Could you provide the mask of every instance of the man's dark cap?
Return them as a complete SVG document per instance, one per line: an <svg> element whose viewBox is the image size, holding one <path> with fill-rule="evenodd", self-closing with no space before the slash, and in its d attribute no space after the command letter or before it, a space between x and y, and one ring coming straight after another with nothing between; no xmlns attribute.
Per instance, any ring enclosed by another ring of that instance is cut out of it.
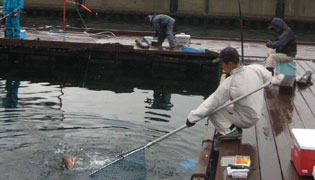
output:
<svg viewBox="0 0 315 180"><path fill-rule="evenodd" d="M230 61L234 63L238 63L239 61L239 55L236 49L231 47L227 47L222 50L221 51L218 58L214 59L212 62L213 63L218 63L222 61L224 61L226 63Z"/></svg>

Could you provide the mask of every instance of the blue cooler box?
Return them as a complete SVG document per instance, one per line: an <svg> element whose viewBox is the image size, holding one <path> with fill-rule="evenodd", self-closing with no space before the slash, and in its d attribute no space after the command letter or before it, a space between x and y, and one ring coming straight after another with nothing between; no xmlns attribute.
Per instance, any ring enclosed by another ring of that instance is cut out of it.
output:
<svg viewBox="0 0 315 180"><path fill-rule="evenodd" d="M295 76L296 74L296 62L294 59L293 61L287 62L278 62L277 65L277 74L282 74L290 76Z"/></svg>

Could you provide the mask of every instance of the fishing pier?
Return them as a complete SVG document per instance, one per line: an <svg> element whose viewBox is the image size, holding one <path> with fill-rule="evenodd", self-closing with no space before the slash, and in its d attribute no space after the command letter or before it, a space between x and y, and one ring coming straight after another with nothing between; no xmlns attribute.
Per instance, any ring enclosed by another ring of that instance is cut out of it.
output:
<svg viewBox="0 0 315 180"><path fill-rule="evenodd" d="M183 52L178 48L171 50L166 48L166 43L161 47L153 47L146 49L138 47L135 43L136 38L152 35L152 32L145 32L89 29L88 31L74 28L70 28L65 31L48 29L26 29L26 39L0 39L0 65L2 73L11 73L18 74L27 70L31 74L49 74L53 71L59 74L66 72L76 72L80 70L87 72L83 76L92 78L93 73L97 72L97 78L103 78L110 74L116 75L121 74L127 75L135 72L140 76L163 79L163 86L173 87L179 84L173 83L175 79L184 82L180 89L186 89L187 93L194 94L194 88L199 88L209 89L217 87L221 76L221 70L218 65L211 62L225 46L235 47L240 53L241 44L239 39L225 39L192 37L190 48L199 49L205 49L205 53L189 52ZM296 86L293 94L285 94L279 93L279 86L273 86L264 89L266 102L262 118L253 128L243 130L243 137L241 141L221 142L219 147L213 147L214 130L210 122L208 125L200 156L193 179L214 179L218 180L227 179L226 168L220 166L220 159L224 156L246 155L251 157L252 165L255 169L249 172L248 179L261 179L265 180L274 179L292 180L299 179L311 179L298 176L290 157L290 150L292 143L292 128L315 128L315 113L314 109L315 95L314 86L302 87ZM298 42L297 65L297 74L302 75L309 70L315 72L314 53L314 43L304 43ZM246 63L259 63L263 64L266 57L266 50L265 41L255 40L244 40L244 54ZM203 81L201 86L193 83L197 81ZM315 79L313 74L312 81Z"/></svg>

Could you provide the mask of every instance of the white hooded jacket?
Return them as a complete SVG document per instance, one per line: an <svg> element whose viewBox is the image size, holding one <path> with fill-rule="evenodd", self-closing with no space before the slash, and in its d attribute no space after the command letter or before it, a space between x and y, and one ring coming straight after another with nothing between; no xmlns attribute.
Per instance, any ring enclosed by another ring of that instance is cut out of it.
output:
<svg viewBox="0 0 315 180"><path fill-rule="evenodd" d="M209 116L214 110L229 101L255 90L265 83L270 82L272 77L270 72L266 68L261 65L249 65L247 66L242 66L238 68L232 70L231 76L224 80L219 86L214 93L209 96L196 110L192 110L189 115L188 119L191 123L202 119ZM262 89L261 90L234 103L234 110L240 115L243 120L247 122L251 122L250 125L254 124L260 119L263 103L265 102Z"/></svg>

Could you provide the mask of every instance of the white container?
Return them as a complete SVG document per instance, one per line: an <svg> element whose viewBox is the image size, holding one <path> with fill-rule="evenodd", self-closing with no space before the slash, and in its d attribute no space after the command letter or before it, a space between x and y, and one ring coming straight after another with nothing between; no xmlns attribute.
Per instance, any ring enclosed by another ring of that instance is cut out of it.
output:
<svg viewBox="0 0 315 180"><path fill-rule="evenodd" d="M233 178L247 178L249 170L250 169L231 169L231 167L227 167L227 175L232 177Z"/></svg>
<svg viewBox="0 0 315 180"><path fill-rule="evenodd" d="M153 36L144 36L144 41L145 39L150 46L152 44Z"/></svg>
<svg viewBox="0 0 315 180"><path fill-rule="evenodd" d="M189 46L191 42L191 37L190 35L183 33L179 33L181 34L176 34L175 36L175 40L176 46L182 46L186 45L184 46Z"/></svg>
<svg viewBox="0 0 315 180"><path fill-rule="evenodd" d="M315 178L315 166L313 166L313 174L312 172L313 175L314 180Z"/></svg>

